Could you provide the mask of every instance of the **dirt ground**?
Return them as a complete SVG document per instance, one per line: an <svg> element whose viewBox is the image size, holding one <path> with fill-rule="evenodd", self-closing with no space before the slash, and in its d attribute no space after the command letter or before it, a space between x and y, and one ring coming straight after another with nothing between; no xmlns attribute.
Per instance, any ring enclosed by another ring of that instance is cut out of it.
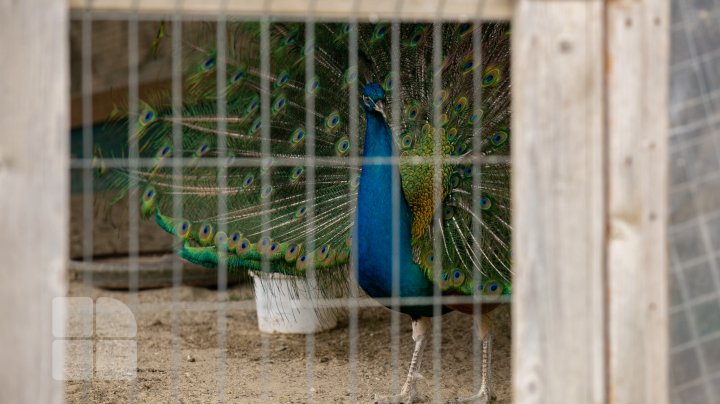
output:
<svg viewBox="0 0 720 404"><path fill-rule="evenodd" d="M251 287L243 283L228 289L226 350L218 350L217 292L210 289L185 286L178 289L176 299L183 302L191 302L193 309L180 312L178 338L174 340L172 314L167 303L173 302L173 289L140 290L136 298L141 303L158 303L135 313L138 328L137 341L137 378L132 381L116 381L66 382L66 402L116 403L121 402L156 402L207 403L218 402L221 390L225 402L260 403L264 393L267 401L275 403L299 403L308 401L309 387L313 389L313 401L321 403L351 402L348 322L344 319L336 329L315 335L312 386L307 376L306 339L304 335L267 335L269 358L264 367L261 355L262 335L258 330ZM358 402L371 402L374 393L389 394L392 388L391 376L390 311L380 306L360 309L359 318L356 389ZM454 312L444 316L442 324L442 368L440 389L442 400L470 395L472 382L472 353L471 317ZM499 403L510 403L510 322L509 307L503 307L492 313L495 320L494 381ZM409 317L401 316L399 380L403 382L412 351L411 324ZM88 288L74 280L70 285L70 296L111 297L128 303L130 296L127 292ZM433 397L431 340L425 355L421 373L427 378L419 383L419 392ZM179 350L173 350L173 340Z"/></svg>

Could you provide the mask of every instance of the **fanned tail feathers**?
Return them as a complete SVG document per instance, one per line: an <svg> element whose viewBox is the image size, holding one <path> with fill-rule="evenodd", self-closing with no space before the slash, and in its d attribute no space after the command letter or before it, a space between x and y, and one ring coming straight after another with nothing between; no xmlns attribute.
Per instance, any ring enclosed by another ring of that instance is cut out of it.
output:
<svg viewBox="0 0 720 404"><path fill-rule="evenodd" d="M442 92L439 101L432 98L432 25L404 24L401 29L401 69L399 79L390 74L390 24L360 24L359 29L360 64L357 70L349 68L347 47L350 24L318 24L315 29L315 77L305 84L305 27L301 24L272 24L270 60L270 157L262 154L261 79L258 23L228 24L226 58L226 80L218 86L216 42L212 34L184 48L189 66L183 82L183 106L179 116L174 115L169 91L142 101L134 137L145 160L154 162L135 171L106 168L99 150L96 154L98 171L118 190L126 190L130 178L141 185L130 197L139 199L143 215L153 218L165 230L178 236L180 256L190 261L213 267L223 255L229 269L260 270L265 259L273 272L303 276L310 261L319 274L336 274L350 262L353 201L357 198L359 169L347 163L351 145L349 129L350 115L348 97L350 86L362 85L360 78L381 83L388 96L388 103L401 102L401 127L393 129L402 157L432 157L435 136L442 136L443 155L458 158L471 156L473 144L481 144L480 156L509 156L509 41L507 25L452 24L443 26ZM443 205L432 207L432 165L401 163L403 192L413 213L414 259L433 280L433 212L442 208L440 228L443 248L443 290L472 293L472 277L480 276L485 294L510 293L510 175L507 161L480 162L475 173L472 163L455 165L443 162ZM309 128L315 133L314 199L308 201L305 146ZM482 64L479 75L474 73L473 36L477 30L482 40ZM306 94L315 96L315 127L306 128ZM473 77L480 77L483 102L478 116L473 105ZM440 126L433 126L432 107L435 100L443 105ZM226 115L218 118L218 87L223 91ZM481 199L479 209L472 204L478 175ZM183 157L179 177L173 165L173 157ZM314 219L307 218L309 206L314 206ZM363 133L364 118L359 117L359 134ZM473 236L473 226L479 226L479 240ZM309 235L315 248L311 251L306 248ZM269 178L269 184L262 186L262 176ZM162 37L169 35L162 26Z"/></svg>

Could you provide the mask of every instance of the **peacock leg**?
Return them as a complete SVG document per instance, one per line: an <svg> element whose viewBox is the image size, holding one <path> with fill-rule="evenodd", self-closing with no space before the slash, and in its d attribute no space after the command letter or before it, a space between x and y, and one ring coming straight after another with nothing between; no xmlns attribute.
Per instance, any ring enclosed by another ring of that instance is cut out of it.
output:
<svg viewBox="0 0 720 404"><path fill-rule="evenodd" d="M482 344L481 386L477 394L469 397L461 398L449 401L448 403L458 403L471 402L481 404L485 404L494 401L496 398L492 386L492 334L491 330L492 324L490 319L487 314L482 315L479 327L479 334Z"/></svg>
<svg viewBox="0 0 720 404"><path fill-rule="evenodd" d="M412 323L413 332L412 336L415 343L414 350L406 381L399 395L381 396L375 395L374 400L375 403L410 403L427 401L425 397L419 395L416 388L416 381L422 378L418 371L420 367L423 352L427 342L427 335L431 325L430 318L426 317L421 317Z"/></svg>

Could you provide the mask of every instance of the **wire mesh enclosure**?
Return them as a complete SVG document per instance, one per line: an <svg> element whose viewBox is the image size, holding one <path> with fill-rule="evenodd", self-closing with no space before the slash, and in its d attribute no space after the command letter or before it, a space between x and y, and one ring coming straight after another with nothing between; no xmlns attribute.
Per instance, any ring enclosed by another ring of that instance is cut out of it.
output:
<svg viewBox="0 0 720 404"><path fill-rule="evenodd" d="M8 80L2 106L16 124L3 123L0 180L10 195L34 195L1 202L11 228L25 228L38 238L35 250L9 236L0 243L11 271L3 290L12 331L2 334L2 355L15 367L3 370L2 402L188 402L443 402L466 396L473 402L712 403L720 399L717 351L720 278L716 260L714 169L718 163L715 77L717 4L672 2L662 1L503 1L290 2L102 1L47 5L40 1L2 5L0 38L31 38L14 63L2 68ZM38 120L30 111L42 107L51 119ZM29 133L16 142L7 133Z"/></svg>

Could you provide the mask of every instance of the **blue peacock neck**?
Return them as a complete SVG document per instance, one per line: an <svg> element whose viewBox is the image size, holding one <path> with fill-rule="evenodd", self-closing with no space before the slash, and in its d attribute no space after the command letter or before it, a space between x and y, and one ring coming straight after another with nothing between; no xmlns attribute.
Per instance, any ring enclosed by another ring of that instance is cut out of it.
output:
<svg viewBox="0 0 720 404"><path fill-rule="evenodd" d="M399 251L393 251L392 234L392 191L393 175L399 176L399 172L393 170L391 164L369 164L363 163L359 190L356 222L357 230L357 238L354 249L358 257L358 280L362 288L372 297L388 297L392 295L392 256L399 255L400 261L400 296L428 296L433 294L432 285L413 261L411 246L411 215L405 198L401 195L399 218L400 229ZM391 157L396 155L395 147L390 129L382 115L374 111L366 112L367 121L363 154L365 158ZM412 315L426 315L427 308L416 306L405 308L402 311Z"/></svg>

